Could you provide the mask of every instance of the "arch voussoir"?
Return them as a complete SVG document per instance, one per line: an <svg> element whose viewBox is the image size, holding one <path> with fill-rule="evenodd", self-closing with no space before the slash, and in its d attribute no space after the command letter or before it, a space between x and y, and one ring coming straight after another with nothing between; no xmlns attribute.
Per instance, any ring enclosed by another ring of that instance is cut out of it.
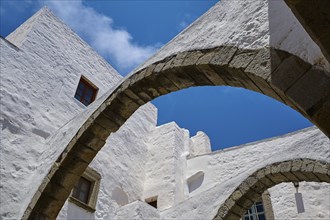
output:
<svg viewBox="0 0 330 220"><path fill-rule="evenodd" d="M322 181L326 182L330 182L330 172L329 174L330 168L330 164L324 163L318 161L314 164L314 168L313 173Z"/></svg>
<svg viewBox="0 0 330 220"><path fill-rule="evenodd" d="M288 97L291 101L292 105L295 106L298 111L318 125L322 131L329 136L330 134L330 73L319 67L311 65L294 56L290 56L285 58L282 62L272 73L269 81L276 90L276 91L280 91L282 97Z"/></svg>

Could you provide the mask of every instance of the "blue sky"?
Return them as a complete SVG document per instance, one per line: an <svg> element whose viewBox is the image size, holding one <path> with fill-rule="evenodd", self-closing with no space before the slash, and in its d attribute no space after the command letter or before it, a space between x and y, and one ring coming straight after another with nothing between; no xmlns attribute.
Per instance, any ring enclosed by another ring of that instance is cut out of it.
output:
<svg viewBox="0 0 330 220"><path fill-rule="evenodd" d="M43 6L47 6L97 51L116 69L124 76L135 67L140 64L216 3L218 1L212 0L176 1L153 1L149 0L143 1L106 1L90 0L86 1L76 0L67 1L63 0L51 1L14 0L6 1L1 0L0 10L1 22L0 36L6 36ZM195 135L200 129L209 135L213 150L224 148L280 135L313 125L298 113L279 102L263 95L243 89L227 87L199 87L188 89L157 98L153 102L159 109L158 125L174 121L181 127L190 130L190 136Z"/></svg>

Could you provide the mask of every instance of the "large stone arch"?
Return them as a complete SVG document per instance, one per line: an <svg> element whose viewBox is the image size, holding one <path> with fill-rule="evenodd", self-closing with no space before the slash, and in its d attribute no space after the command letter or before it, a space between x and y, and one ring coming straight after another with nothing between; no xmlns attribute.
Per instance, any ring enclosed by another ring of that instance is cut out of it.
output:
<svg viewBox="0 0 330 220"><path fill-rule="evenodd" d="M303 181L316 182L323 182L330 183L330 163L308 159L295 159L295 160L279 162L269 165L256 171L242 182L226 200L220 207L217 214L214 219L220 220L227 219L225 220L234 219L239 220L255 201L256 202L261 196L264 191L278 184L285 182L299 182Z"/></svg>
<svg viewBox="0 0 330 220"><path fill-rule="evenodd" d="M319 127L326 135L330 136L330 74L318 67L305 62L296 56L283 51L265 47L260 49L243 49L232 46L221 46L215 48L182 52L169 56L127 76L85 122L67 145L65 149L54 164L27 208L23 217L25 219L52 219L56 217L68 196L76 181L103 146L111 133L117 131L132 114L142 105L162 95L194 86L217 85L225 85L246 88L274 98L295 109Z"/></svg>

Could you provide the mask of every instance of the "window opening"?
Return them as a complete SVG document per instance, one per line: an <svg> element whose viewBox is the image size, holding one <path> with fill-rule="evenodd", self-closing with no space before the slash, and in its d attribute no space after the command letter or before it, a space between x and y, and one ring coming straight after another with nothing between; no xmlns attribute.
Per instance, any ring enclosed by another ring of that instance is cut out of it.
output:
<svg viewBox="0 0 330 220"><path fill-rule="evenodd" d="M243 220L266 220L265 215L264 208L262 202L257 202L253 204L250 209L249 208L245 214L244 213Z"/></svg>
<svg viewBox="0 0 330 220"><path fill-rule="evenodd" d="M86 106L87 106L95 100L98 90L98 88L89 81L89 80L82 76L80 79L76 92L74 97Z"/></svg>
<svg viewBox="0 0 330 220"><path fill-rule="evenodd" d="M145 200L145 202L149 204L151 206L157 209L157 202L158 196L154 196L156 197L152 197Z"/></svg>
<svg viewBox="0 0 330 220"><path fill-rule="evenodd" d="M101 175L89 167L87 167L87 168L74 187L70 196L69 201L82 208L86 209L87 211L94 212L95 210L100 183Z"/></svg>
<svg viewBox="0 0 330 220"><path fill-rule="evenodd" d="M72 196L77 199L85 203L86 204L88 204L90 189L92 185L92 182L81 176L78 182L75 186L73 190Z"/></svg>

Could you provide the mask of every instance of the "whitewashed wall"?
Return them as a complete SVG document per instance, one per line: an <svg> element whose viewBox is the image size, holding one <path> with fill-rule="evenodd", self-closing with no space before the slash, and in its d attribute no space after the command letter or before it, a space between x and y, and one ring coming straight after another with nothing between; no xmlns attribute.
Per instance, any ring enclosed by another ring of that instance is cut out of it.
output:
<svg viewBox="0 0 330 220"><path fill-rule="evenodd" d="M184 178L185 177L186 157L185 151L188 151L189 135L188 131L180 128L173 122L168 124L157 127L150 135L147 143L148 147L148 156L146 168L146 179L144 187L144 198L147 199L151 197L158 196L157 204L160 211L171 207L185 198L186 186Z"/></svg>
<svg viewBox="0 0 330 220"><path fill-rule="evenodd" d="M191 138L191 142L189 146L190 157L192 157L204 154L211 153L211 146L209 137L204 132L200 131L199 130L196 135Z"/></svg>
<svg viewBox="0 0 330 220"><path fill-rule="evenodd" d="M204 179L202 185L190 194L188 199L174 207L161 212L161 219L212 219L216 214L220 206L242 181L257 170L276 162L300 158L306 158L330 162L330 139L314 126L306 129L279 137L269 139L231 148L205 155L198 156L187 161L187 178L200 171L204 172ZM307 212L301 216L312 219L321 218L326 219L330 218L328 212L319 212L329 208L330 202L330 197L322 197L329 195L329 184L324 184L315 183L302 185L309 187L319 187L317 192L302 189L306 198L306 207L312 207L305 210ZM279 219L287 218L285 216L295 216L291 213L296 213L296 208L282 201L279 197L283 193L291 197L292 192L288 193L285 183L270 189L271 199L275 208L275 216ZM320 207L314 211L315 202ZM295 215L299 219L301 215Z"/></svg>
<svg viewBox="0 0 330 220"><path fill-rule="evenodd" d="M302 193L305 211L306 212L297 214L297 209L294 194L297 192L292 183L284 183L277 185L273 187L268 190L271 197L271 201L273 205L274 215L275 219L325 219L323 220L330 219L330 184L325 183L299 182L299 193Z"/></svg>
<svg viewBox="0 0 330 220"><path fill-rule="evenodd" d="M311 38L293 14L291 10L283 0L245 0L242 2L238 0L222 0L218 2L204 14L159 50L154 56L137 68L140 69L149 65L166 57L180 52L192 50L212 48L220 46L236 46L243 49L258 49L266 47L271 47L286 51L299 57L309 63L321 66L329 71L330 65L315 42Z"/></svg>
<svg viewBox="0 0 330 220"><path fill-rule="evenodd" d="M143 199L143 191L144 187L148 148L146 143L149 133L155 129L156 123L157 110L151 103L143 106L125 123L123 127L114 134L109 137L106 144L93 160L90 166L101 174L100 188L95 213L86 212L86 211L69 202L63 207L57 219L79 219L83 216L88 219L112 219L116 218L116 212L124 205L116 203L116 197L113 192L119 188L128 196L128 203Z"/></svg>
<svg viewBox="0 0 330 220"><path fill-rule="evenodd" d="M188 131L180 128L174 122L156 128L157 109L148 103L137 111L118 132L110 136L106 145L90 165L102 175L96 213L88 213L73 204L67 202L59 215L59 219L71 218L106 219L136 217L142 219L147 217L169 219L173 218L196 219L212 219L221 204L249 173L270 163L290 159L303 157L330 161L329 140L318 129L312 128L282 137L254 143L206 155L198 156L209 152L209 141L206 135L201 133L190 139ZM86 77L99 87L98 97L110 93L112 88L121 78L115 70L64 24L44 8L6 39L17 45L13 45L0 38L1 60L1 85L0 89L1 107L0 121L1 127L1 219L19 219L48 169L61 151L65 142L58 141L61 136L52 137L57 131L67 135L62 139L69 138L71 134L96 106L98 101L88 109L73 97L81 74ZM239 20L231 23L243 22L239 28L213 42L216 46L220 43L231 43L230 38L239 44L243 40L255 40L253 46L265 46L276 33L268 32L276 29L276 25L270 30L267 21L268 1L259 0L245 6L240 5L234 11L233 2L226 0L223 5L217 4L213 10L228 11L221 15L225 22L219 26L227 24L231 15L251 12L258 9L260 18L253 28L261 28L259 34L264 34L265 38L245 32L249 29L248 22ZM301 39L302 49L290 47L293 35L284 35L274 36L272 46L287 49L308 61L315 62L324 59L317 46L307 37L305 32L300 35L301 29L293 28ZM329 185L304 184L307 204L305 217L316 218L329 218L329 212L321 211L329 208L330 201L321 196L329 192ZM289 185L282 184L270 189L276 217L281 218L285 215L295 218L291 198L282 196L282 191L289 196L292 190ZM208 13L192 26L205 28L200 30L202 34L210 28L220 28L215 22L219 13ZM186 30L184 35L174 40L175 50L191 49L195 46L188 43L195 41L190 37L197 36ZM193 175L200 172L204 173L200 186L189 194L186 180ZM283 15L279 20L290 16L281 2L270 1L269 7L273 8L274 15ZM120 188L128 195L128 204L122 207L115 201L113 190ZM140 201L153 196L158 196L159 212ZM155 59L173 52L165 47ZM203 37L198 41L201 47L210 47L214 44L205 44ZM287 25L288 30L296 24L292 20ZM317 206L321 208L315 212L309 212ZM187 156L197 156L187 161ZM215 31L210 37L217 38ZM285 201L292 205L285 206ZM280 41L282 36L288 36Z"/></svg>
<svg viewBox="0 0 330 220"><path fill-rule="evenodd" d="M47 149L51 146L47 143L56 130L68 123L70 119L87 108L73 97L82 74L91 81L99 88L98 97L100 97L117 83L122 77L101 57L84 42L68 27L48 10L44 8L16 30L16 31L7 38L19 47L16 47L5 40L1 38L1 85L0 89L1 101L1 112L0 116L1 130L1 219L18 219L23 213L47 170L46 164L51 164L61 149ZM141 197L144 179L144 165L147 148L143 141L144 137L156 124L156 108L149 104L142 107L126 124L122 129L110 137L104 151L100 152L91 165L100 172L105 181L102 181L98 206L99 212L95 213L100 217L108 215L114 207L107 204L112 190L115 186L121 187L128 194L130 201ZM80 118L85 118L83 113Z"/></svg>

